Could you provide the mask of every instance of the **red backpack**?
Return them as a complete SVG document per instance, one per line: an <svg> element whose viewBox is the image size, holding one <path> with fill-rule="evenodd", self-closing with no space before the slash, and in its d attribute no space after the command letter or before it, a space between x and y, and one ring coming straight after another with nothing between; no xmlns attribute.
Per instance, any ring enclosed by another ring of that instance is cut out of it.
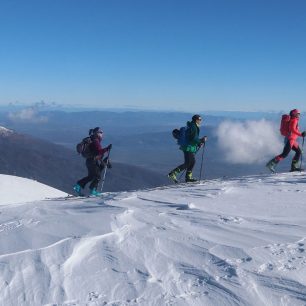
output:
<svg viewBox="0 0 306 306"><path fill-rule="evenodd" d="M290 115L286 114L283 114L281 119L280 130L281 135L286 137L288 136L290 132L289 129L290 119L291 119Z"/></svg>

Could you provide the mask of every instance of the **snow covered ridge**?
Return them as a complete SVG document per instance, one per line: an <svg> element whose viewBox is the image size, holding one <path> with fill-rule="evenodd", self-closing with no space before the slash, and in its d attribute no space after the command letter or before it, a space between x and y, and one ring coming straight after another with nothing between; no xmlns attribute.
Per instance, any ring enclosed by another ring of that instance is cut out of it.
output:
<svg viewBox="0 0 306 306"><path fill-rule="evenodd" d="M13 130L8 129L4 127L0 126L0 135L4 136L8 136L13 133L14 133Z"/></svg>
<svg viewBox="0 0 306 306"><path fill-rule="evenodd" d="M48 186L32 180L25 178L18 177L9 175L0 174L0 205L7 205L11 204L31 202L44 199L47 197L58 197L68 195L63 192Z"/></svg>
<svg viewBox="0 0 306 306"><path fill-rule="evenodd" d="M304 173L282 173L275 175L251 176L227 180L213 180L190 185L180 185L132 192L108 193L103 198L73 199L68 200L58 199L38 201L21 205L4 205L1 197L0 211L0 305L58 305L147 305L284 305L306 306L306 177Z"/></svg>

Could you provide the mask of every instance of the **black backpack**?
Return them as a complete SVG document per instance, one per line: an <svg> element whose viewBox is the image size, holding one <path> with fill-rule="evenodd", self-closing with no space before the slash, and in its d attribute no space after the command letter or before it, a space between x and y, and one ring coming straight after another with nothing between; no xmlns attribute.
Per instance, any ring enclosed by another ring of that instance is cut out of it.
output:
<svg viewBox="0 0 306 306"><path fill-rule="evenodd" d="M92 143L92 139L89 135L88 137L83 138L81 142L76 145L76 151L85 158L89 158L93 157L93 154L90 148L90 144Z"/></svg>

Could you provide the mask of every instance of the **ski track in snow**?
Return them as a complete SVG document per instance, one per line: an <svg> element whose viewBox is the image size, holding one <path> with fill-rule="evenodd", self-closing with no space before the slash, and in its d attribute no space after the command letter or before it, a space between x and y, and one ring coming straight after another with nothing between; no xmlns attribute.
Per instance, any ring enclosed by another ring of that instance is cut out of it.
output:
<svg viewBox="0 0 306 306"><path fill-rule="evenodd" d="M305 175L300 173L254 176L225 180L204 181L199 184L184 184L139 191L107 194L104 199L91 198L79 200L71 199L67 201L52 200L0 207L0 305L59 305L251 305L306 305L306 224L305 210L306 182Z"/></svg>

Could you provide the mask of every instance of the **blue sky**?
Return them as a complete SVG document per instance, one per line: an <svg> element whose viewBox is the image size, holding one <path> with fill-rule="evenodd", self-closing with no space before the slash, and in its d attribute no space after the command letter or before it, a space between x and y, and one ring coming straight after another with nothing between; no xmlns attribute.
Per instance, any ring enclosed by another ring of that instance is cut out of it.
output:
<svg viewBox="0 0 306 306"><path fill-rule="evenodd" d="M187 110L193 112L205 110L285 110L296 108L306 110L306 0L285 0L260 0L120 0L0 0L0 105L16 102L31 104L42 101L68 105L74 104L78 105L121 108L125 107L176 110Z"/></svg>

